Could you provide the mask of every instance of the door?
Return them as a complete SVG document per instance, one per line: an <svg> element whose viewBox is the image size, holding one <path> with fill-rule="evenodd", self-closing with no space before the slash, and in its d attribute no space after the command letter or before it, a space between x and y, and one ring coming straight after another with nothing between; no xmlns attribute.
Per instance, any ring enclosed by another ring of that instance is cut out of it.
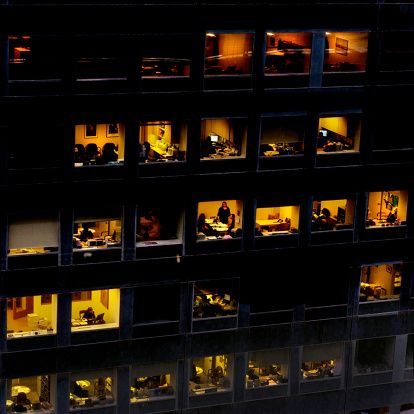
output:
<svg viewBox="0 0 414 414"><path fill-rule="evenodd" d="M18 298L13 298L13 319L16 319L24 317L28 314L33 312L33 297L16 297Z"/></svg>

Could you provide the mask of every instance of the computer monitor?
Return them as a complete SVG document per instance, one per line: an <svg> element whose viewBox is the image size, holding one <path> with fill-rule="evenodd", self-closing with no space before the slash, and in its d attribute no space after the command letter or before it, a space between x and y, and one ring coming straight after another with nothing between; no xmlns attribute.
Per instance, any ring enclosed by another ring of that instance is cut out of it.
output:
<svg viewBox="0 0 414 414"><path fill-rule="evenodd" d="M216 143L219 141L219 137L218 135L210 134L210 141Z"/></svg>
<svg viewBox="0 0 414 414"><path fill-rule="evenodd" d="M344 208L340 207L338 207L337 216L337 221L341 223L345 223L345 219L346 211Z"/></svg>
<svg viewBox="0 0 414 414"><path fill-rule="evenodd" d="M320 134L324 137L327 137L328 135L328 131L326 130L322 130L324 129L320 130Z"/></svg>

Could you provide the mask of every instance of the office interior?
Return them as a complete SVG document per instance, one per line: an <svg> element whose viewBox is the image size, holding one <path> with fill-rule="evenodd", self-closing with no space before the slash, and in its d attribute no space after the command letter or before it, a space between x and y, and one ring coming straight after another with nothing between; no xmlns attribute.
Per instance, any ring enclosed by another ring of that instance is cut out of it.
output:
<svg viewBox="0 0 414 414"><path fill-rule="evenodd" d="M57 294L40 295L23 297L16 297L8 298L7 303L7 338L16 338L39 335L52 334L56 334L57 318Z"/></svg>
<svg viewBox="0 0 414 414"><path fill-rule="evenodd" d="M305 116L295 117L291 116L277 117L266 116L261 118L261 132L259 156L270 157L288 155L303 155L304 151L304 145L306 124L306 120Z"/></svg>
<svg viewBox="0 0 414 414"><path fill-rule="evenodd" d="M284 234L299 233L299 213L300 209L299 205L291 205L293 206L257 207L256 212L255 236L270 236Z"/></svg>
<svg viewBox="0 0 414 414"><path fill-rule="evenodd" d="M325 51L323 69L324 72L333 72L362 71L366 71L366 65L368 46L368 33L364 32L326 32L325 41Z"/></svg>
<svg viewBox="0 0 414 414"><path fill-rule="evenodd" d="M50 414L54 413L54 404L56 396L56 381L54 375L42 375L38 376L34 376L15 378L7 381L7 389L6 412L40 412Z"/></svg>
<svg viewBox="0 0 414 414"><path fill-rule="evenodd" d="M247 119L229 118L218 118L214 119L203 119L201 122L201 144L200 155L201 159L219 159L235 157L246 157L247 125Z"/></svg>
<svg viewBox="0 0 414 414"><path fill-rule="evenodd" d="M123 123L102 124L100 123L88 123L90 124L75 125L74 165L76 167L95 165L112 165L123 164L124 160L125 140L125 128Z"/></svg>
<svg viewBox="0 0 414 414"><path fill-rule="evenodd" d="M266 75L301 74L308 74L310 69L310 62L312 42L312 33L300 32L282 32L268 31L266 34L266 54L264 71Z"/></svg>
<svg viewBox="0 0 414 414"><path fill-rule="evenodd" d="M71 310L71 326L72 332L75 332L87 330L107 329L119 327L120 299L120 289L100 289L102 290L82 291L72 293ZM87 309L92 307L95 317L86 319L84 314Z"/></svg>
<svg viewBox="0 0 414 414"><path fill-rule="evenodd" d="M163 121L159 121L154 121L142 122L140 126L139 141L140 148L139 151L139 162L143 163L177 161L186 161L187 144L188 126L186 122L167 120Z"/></svg>
<svg viewBox="0 0 414 414"><path fill-rule="evenodd" d="M367 302L383 300L396 300L400 298L402 279L403 267L401 263L389 263L366 266L362 266L361 271L361 280L359 296L359 302Z"/></svg>
<svg viewBox="0 0 414 414"><path fill-rule="evenodd" d="M355 200L351 199L327 200L322 200L316 199L313 201L312 214L312 231L323 231L354 229L355 205Z"/></svg>
<svg viewBox="0 0 414 414"><path fill-rule="evenodd" d="M317 154L322 154L336 152L358 152L360 148L361 122L361 115L347 115L345 116L328 116L320 117L319 122L319 132L317 146Z"/></svg>
<svg viewBox="0 0 414 414"><path fill-rule="evenodd" d="M382 191L370 192L368 198L368 203L366 219L366 227L378 227L391 226L406 225L408 197L408 192L403 190L391 190L389 191Z"/></svg>
<svg viewBox="0 0 414 414"><path fill-rule="evenodd" d="M233 367L233 356L224 354L222 355L217 355L195 358L191 359L191 375L189 380L190 396L202 395L217 392L221 392L230 391L233 385L232 383Z"/></svg>
<svg viewBox="0 0 414 414"><path fill-rule="evenodd" d="M227 75L234 76L251 74L252 65L253 45L254 34L250 33L224 33L212 31L206 32L205 53L205 75Z"/></svg>
<svg viewBox="0 0 414 414"><path fill-rule="evenodd" d="M104 406L116 404L116 379L113 370L108 370L104 371L79 373L72 373L71 376L69 400L70 402L70 411L75 410L75 413L78 409L87 408L98 408Z"/></svg>

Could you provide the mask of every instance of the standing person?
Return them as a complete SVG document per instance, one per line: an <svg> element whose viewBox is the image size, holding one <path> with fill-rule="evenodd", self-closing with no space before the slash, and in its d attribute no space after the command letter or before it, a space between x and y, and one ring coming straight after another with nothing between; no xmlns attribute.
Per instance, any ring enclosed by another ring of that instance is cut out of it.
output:
<svg viewBox="0 0 414 414"><path fill-rule="evenodd" d="M227 224L228 222L229 217L231 213L226 201L223 201L221 206L218 210L217 217L219 222L224 223L222 224Z"/></svg>

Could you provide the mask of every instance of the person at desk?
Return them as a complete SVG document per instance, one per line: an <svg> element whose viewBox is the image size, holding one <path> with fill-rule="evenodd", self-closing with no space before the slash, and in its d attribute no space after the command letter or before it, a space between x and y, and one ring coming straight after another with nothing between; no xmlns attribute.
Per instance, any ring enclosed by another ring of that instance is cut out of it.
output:
<svg viewBox="0 0 414 414"><path fill-rule="evenodd" d="M94 311L92 307L89 307L85 310L78 311L81 316L82 314L82 318L86 319L88 324L93 324L93 323L95 320L95 315Z"/></svg>
<svg viewBox="0 0 414 414"><path fill-rule="evenodd" d="M333 230L334 226L334 221L331 217L331 214L329 209L325 208L323 208L320 215L314 214L313 217L313 229L314 231L323 230Z"/></svg>
<svg viewBox="0 0 414 414"><path fill-rule="evenodd" d="M206 222L206 217L204 213L201 213L199 216L197 223L197 229L199 233L203 233L206 236L211 236L215 235L215 232L213 228L207 223Z"/></svg>
<svg viewBox="0 0 414 414"><path fill-rule="evenodd" d="M230 209L228 206L226 201L223 201L221 206L218 210L217 217L218 221L224 224L228 224L228 220L231 213Z"/></svg>
<svg viewBox="0 0 414 414"><path fill-rule="evenodd" d="M79 237L82 242L86 242L89 239L93 239L93 233L89 228L87 225L83 225L83 228L80 234L80 237Z"/></svg>

